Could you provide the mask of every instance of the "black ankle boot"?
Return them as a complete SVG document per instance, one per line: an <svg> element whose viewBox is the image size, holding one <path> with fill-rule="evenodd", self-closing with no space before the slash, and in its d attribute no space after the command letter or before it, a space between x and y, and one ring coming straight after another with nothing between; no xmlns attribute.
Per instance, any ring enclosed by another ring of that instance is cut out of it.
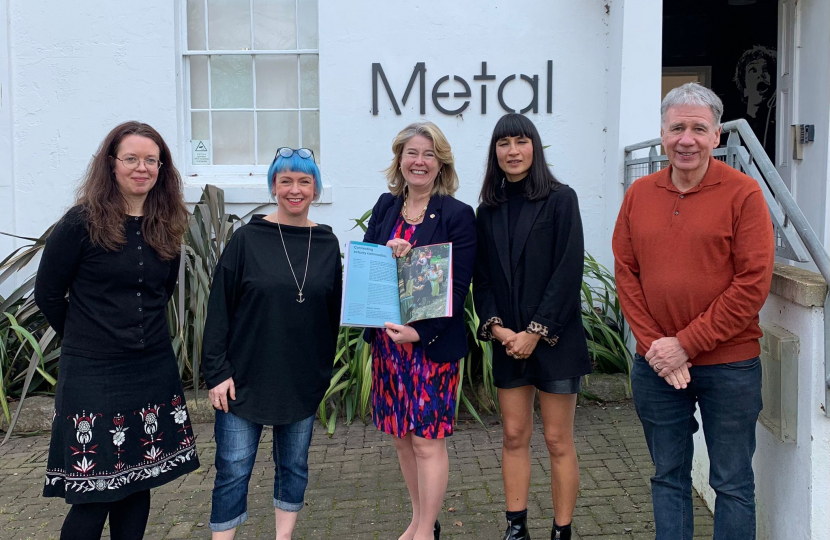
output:
<svg viewBox="0 0 830 540"><path fill-rule="evenodd" d="M440 522L436 520L434 526L434 539L436 540L440 540L440 535L441 529Z"/></svg>
<svg viewBox="0 0 830 540"><path fill-rule="evenodd" d="M563 526L557 526L554 521L554 525L551 534L551 540L571 540L571 524Z"/></svg>
<svg viewBox="0 0 830 540"><path fill-rule="evenodd" d="M527 516L525 515L521 517L513 520L508 520L508 525L504 535L503 540L530 540L530 536L527 527Z"/></svg>

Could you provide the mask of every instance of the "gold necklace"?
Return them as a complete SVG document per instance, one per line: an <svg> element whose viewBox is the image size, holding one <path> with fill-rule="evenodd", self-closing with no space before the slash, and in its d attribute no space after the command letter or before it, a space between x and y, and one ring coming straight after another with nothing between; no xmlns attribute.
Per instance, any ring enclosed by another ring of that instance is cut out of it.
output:
<svg viewBox="0 0 830 540"><path fill-rule="evenodd" d="M411 222L415 223L421 221L424 216L428 206L429 200L427 202L418 217L414 219L410 218L407 214L407 203L408 195L404 200L402 211L402 215L407 222Z"/></svg>

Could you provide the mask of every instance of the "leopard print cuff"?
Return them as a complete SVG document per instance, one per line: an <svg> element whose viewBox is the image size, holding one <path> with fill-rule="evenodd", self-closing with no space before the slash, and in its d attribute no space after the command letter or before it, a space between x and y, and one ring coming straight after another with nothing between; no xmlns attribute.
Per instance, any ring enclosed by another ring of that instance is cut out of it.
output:
<svg viewBox="0 0 830 540"><path fill-rule="evenodd" d="M479 335L482 340L489 341L495 340L495 338L492 334L490 330L493 324L498 324L503 326L503 322L501 318L497 317L492 317L487 320L481 328Z"/></svg>
<svg viewBox="0 0 830 540"><path fill-rule="evenodd" d="M558 342L559 336L548 337L549 333L548 327L534 321L531 321L526 330L528 333L540 335L542 340L544 340L547 344L551 346L555 346Z"/></svg>

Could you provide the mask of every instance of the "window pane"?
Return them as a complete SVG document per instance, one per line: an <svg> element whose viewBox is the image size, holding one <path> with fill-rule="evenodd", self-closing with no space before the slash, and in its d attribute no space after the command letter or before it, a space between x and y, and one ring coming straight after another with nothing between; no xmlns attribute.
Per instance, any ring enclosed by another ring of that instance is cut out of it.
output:
<svg viewBox="0 0 830 540"><path fill-rule="evenodd" d="M260 50L291 50L296 49L297 42L296 31L296 15L295 0L254 0L254 48Z"/></svg>
<svg viewBox="0 0 830 540"><path fill-rule="evenodd" d="M211 56L211 102L213 108L253 108L253 84L252 57L248 56Z"/></svg>
<svg viewBox="0 0 830 540"><path fill-rule="evenodd" d="M196 109L205 109L209 108L208 93L208 80L207 57L203 56L192 56L189 61L190 63L190 88L191 108Z"/></svg>
<svg viewBox="0 0 830 540"><path fill-rule="evenodd" d="M254 164L254 112L213 112L213 163L217 165L232 164Z"/></svg>
<svg viewBox="0 0 830 540"><path fill-rule="evenodd" d="M192 122L191 127L191 140L210 140L210 134L208 112L204 111L205 112L195 112L191 113Z"/></svg>
<svg viewBox="0 0 830 540"><path fill-rule="evenodd" d="M204 0L187 0L187 42L189 50L205 50L205 19Z"/></svg>
<svg viewBox="0 0 830 540"><path fill-rule="evenodd" d="M251 46L251 39L250 0L208 0L209 42L210 49L217 50L249 50Z"/></svg>
<svg viewBox="0 0 830 540"><path fill-rule="evenodd" d="M317 0L298 0L299 37L298 40L298 45L300 49L318 49L318 23Z"/></svg>
<svg viewBox="0 0 830 540"><path fill-rule="evenodd" d="M280 111L276 112L263 112L257 113L258 141L258 158L260 164L270 164L278 148L285 146L293 148L298 148L299 132L299 120L297 111Z"/></svg>
<svg viewBox="0 0 830 540"><path fill-rule="evenodd" d="M319 111L301 111L302 131L302 146L313 150L319 164L321 158L320 149L320 138Z"/></svg>
<svg viewBox="0 0 830 540"><path fill-rule="evenodd" d="M318 65L318 57L315 55L301 55L300 60L301 84L300 88L301 100L301 106L304 108L315 108L319 107L319 88Z"/></svg>
<svg viewBox="0 0 830 540"><path fill-rule="evenodd" d="M298 59L297 55L276 55L272 56L257 56L256 62L257 108L298 108L298 78L297 65Z"/></svg>

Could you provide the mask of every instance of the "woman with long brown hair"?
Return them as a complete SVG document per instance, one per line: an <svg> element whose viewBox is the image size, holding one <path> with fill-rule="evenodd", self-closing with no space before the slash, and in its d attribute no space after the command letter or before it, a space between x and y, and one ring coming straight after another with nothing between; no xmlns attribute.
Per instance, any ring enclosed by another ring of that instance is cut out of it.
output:
<svg viewBox="0 0 830 540"><path fill-rule="evenodd" d="M179 268L181 239L187 222L180 175L173 164L169 148L155 128L139 122L127 122L112 129L96 153L77 192L76 203L55 226L46 243L36 280L35 299L51 326L62 338L61 357L44 491L44 497L62 497L72 506L62 526L61 540L99 539L108 515L112 540L142 539L149 514L151 489L198 468L199 464L166 319L166 306L175 286Z"/></svg>

